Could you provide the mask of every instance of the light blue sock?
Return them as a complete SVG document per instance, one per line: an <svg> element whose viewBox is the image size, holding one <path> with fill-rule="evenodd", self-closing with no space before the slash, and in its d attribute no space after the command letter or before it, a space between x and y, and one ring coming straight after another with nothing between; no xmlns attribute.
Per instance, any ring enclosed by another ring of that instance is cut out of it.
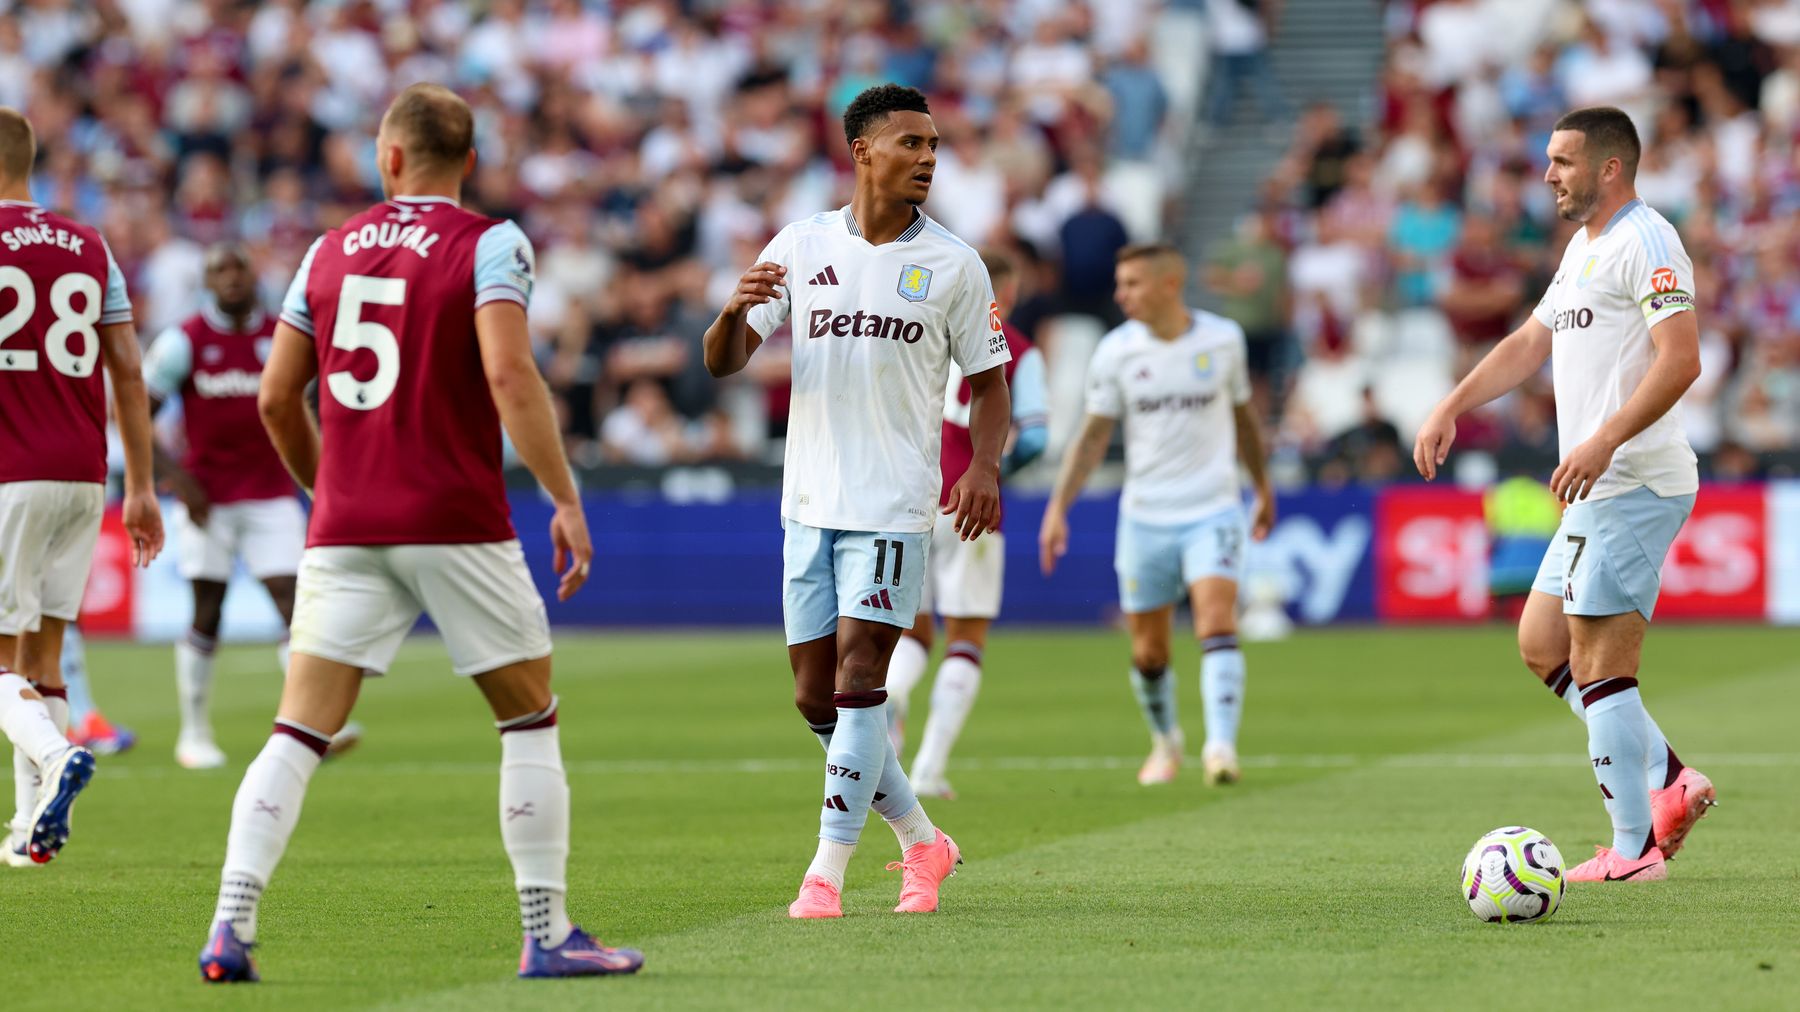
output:
<svg viewBox="0 0 1800 1012"><path fill-rule="evenodd" d="M1235 746L1242 710L1245 685L1245 661L1234 634L1203 638L1202 647L1201 693L1203 700L1207 743L1220 743Z"/></svg>
<svg viewBox="0 0 1800 1012"><path fill-rule="evenodd" d="M1651 791L1668 787L1685 767L1673 751L1666 736L1646 709L1644 715L1647 735L1645 739L1649 757L1646 766L1646 778ZM1582 701L1582 690L1574 684L1569 664L1564 664L1546 681L1547 686L1567 703L1574 714L1585 722L1587 718Z"/></svg>
<svg viewBox="0 0 1800 1012"><path fill-rule="evenodd" d="M1153 733L1159 735L1168 735L1177 729L1178 725L1174 680L1168 677L1167 666L1147 672L1133 667L1130 677L1133 690L1145 716L1146 721Z"/></svg>
<svg viewBox="0 0 1800 1012"><path fill-rule="evenodd" d="M857 843L892 748L887 736L885 690L861 693L838 693L838 721L827 752L824 804L821 815L820 839L852 846Z"/></svg>
<svg viewBox="0 0 1800 1012"><path fill-rule="evenodd" d="M70 723L71 727L80 727L95 709L88 681L83 639L75 627L69 626L65 631L61 660L61 673L68 695Z"/></svg>
<svg viewBox="0 0 1800 1012"><path fill-rule="evenodd" d="M1652 816L1647 778L1649 722L1640 698L1636 678L1614 678L1592 683L1582 689L1588 729L1590 759L1614 828L1613 849L1624 859L1640 858L1651 843Z"/></svg>
<svg viewBox="0 0 1800 1012"><path fill-rule="evenodd" d="M899 822L920 805L890 740L889 746L872 805L873 809L890 823ZM836 725L835 720L828 724L808 724L809 728L817 737L828 755Z"/></svg>

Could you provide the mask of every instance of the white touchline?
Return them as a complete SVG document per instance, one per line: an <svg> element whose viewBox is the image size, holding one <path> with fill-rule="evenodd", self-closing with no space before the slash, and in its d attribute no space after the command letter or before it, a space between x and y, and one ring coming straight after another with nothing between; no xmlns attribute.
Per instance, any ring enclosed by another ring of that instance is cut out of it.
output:
<svg viewBox="0 0 1800 1012"><path fill-rule="evenodd" d="M1380 755L1326 754L1274 754L1242 756L1239 763L1246 768L1277 769L1352 769L1357 768L1424 769L1449 768L1468 769L1562 768L1580 764L1582 755L1479 753L1455 754L1419 753ZM568 773L588 775L760 775L816 772L819 759L782 758L705 760L655 759L573 760L564 762ZM954 765L957 772L1053 772L1134 769L1143 763L1140 756L1021 756L962 759ZM329 765L330 775L449 775L492 776L497 766L490 762L369 762L353 756ZM1800 753L1714 753L1694 755L1695 765L1707 767L1800 767ZM174 765L134 766L111 765L103 773L107 779L197 776ZM1199 758L1190 755L1187 761L1197 763Z"/></svg>

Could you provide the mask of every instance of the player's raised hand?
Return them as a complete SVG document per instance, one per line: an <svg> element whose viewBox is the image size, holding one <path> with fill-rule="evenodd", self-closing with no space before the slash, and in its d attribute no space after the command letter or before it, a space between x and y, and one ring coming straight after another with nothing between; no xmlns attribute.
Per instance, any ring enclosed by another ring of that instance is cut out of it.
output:
<svg viewBox="0 0 1800 1012"><path fill-rule="evenodd" d="M1053 508L1048 508L1044 514L1039 532L1040 564L1043 575L1048 576L1052 574L1058 561L1067 552L1068 530L1066 515Z"/></svg>
<svg viewBox="0 0 1800 1012"><path fill-rule="evenodd" d="M764 260L754 265L741 277L738 285L726 306L725 313L741 316L755 306L781 298L780 288L785 285L786 266Z"/></svg>
<svg viewBox="0 0 1800 1012"><path fill-rule="evenodd" d="M161 552L164 542L164 530L158 502L154 495L149 493L127 491L122 506L122 522L132 541L133 549L132 561L134 566L144 569Z"/></svg>
<svg viewBox="0 0 1800 1012"><path fill-rule="evenodd" d="M954 484L943 510L946 515L955 514L954 525L960 540L968 541L997 529L999 518L999 488L997 475L972 467Z"/></svg>
<svg viewBox="0 0 1800 1012"><path fill-rule="evenodd" d="M1434 480L1438 469L1445 461L1456 434L1455 418L1442 416L1435 410L1420 428L1415 443L1414 460L1419 473L1428 481Z"/></svg>
<svg viewBox="0 0 1800 1012"><path fill-rule="evenodd" d="M1551 489L1561 503L1569 504L1587 498L1595 484L1608 468L1617 448L1599 437L1593 437L1574 448L1553 473L1550 483Z"/></svg>
<svg viewBox="0 0 1800 1012"><path fill-rule="evenodd" d="M553 568L561 574L557 593L559 601L566 601L584 585L590 573L593 551L584 512L579 502L557 506L549 528L554 549Z"/></svg>

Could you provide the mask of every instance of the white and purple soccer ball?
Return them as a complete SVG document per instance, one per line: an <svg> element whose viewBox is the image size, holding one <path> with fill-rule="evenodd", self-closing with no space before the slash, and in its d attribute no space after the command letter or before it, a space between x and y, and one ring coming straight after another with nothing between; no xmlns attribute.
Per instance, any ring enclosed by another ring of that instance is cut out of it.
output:
<svg viewBox="0 0 1800 1012"><path fill-rule="evenodd" d="M1559 908L1564 889L1564 862L1558 850L1541 832L1518 826L1496 829L1480 838L1462 863L1462 893L1475 917L1490 923L1517 923L1547 920Z"/></svg>

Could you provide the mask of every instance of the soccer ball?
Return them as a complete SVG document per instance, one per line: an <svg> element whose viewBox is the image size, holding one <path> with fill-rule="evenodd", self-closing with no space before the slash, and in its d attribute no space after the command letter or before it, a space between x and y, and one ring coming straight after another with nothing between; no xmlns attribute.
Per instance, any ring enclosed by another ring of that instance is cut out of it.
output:
<svg viewBox="0 0 1800 1012"><path fill-rule="evenodd" d="M1539 832L1522 826L1495 829L1478 840L1463 862L1462 891L1474 916L1491 923L1543 921L1553 915L1560 905L1564 889L1563 860L1555 845Z"/></svg>

